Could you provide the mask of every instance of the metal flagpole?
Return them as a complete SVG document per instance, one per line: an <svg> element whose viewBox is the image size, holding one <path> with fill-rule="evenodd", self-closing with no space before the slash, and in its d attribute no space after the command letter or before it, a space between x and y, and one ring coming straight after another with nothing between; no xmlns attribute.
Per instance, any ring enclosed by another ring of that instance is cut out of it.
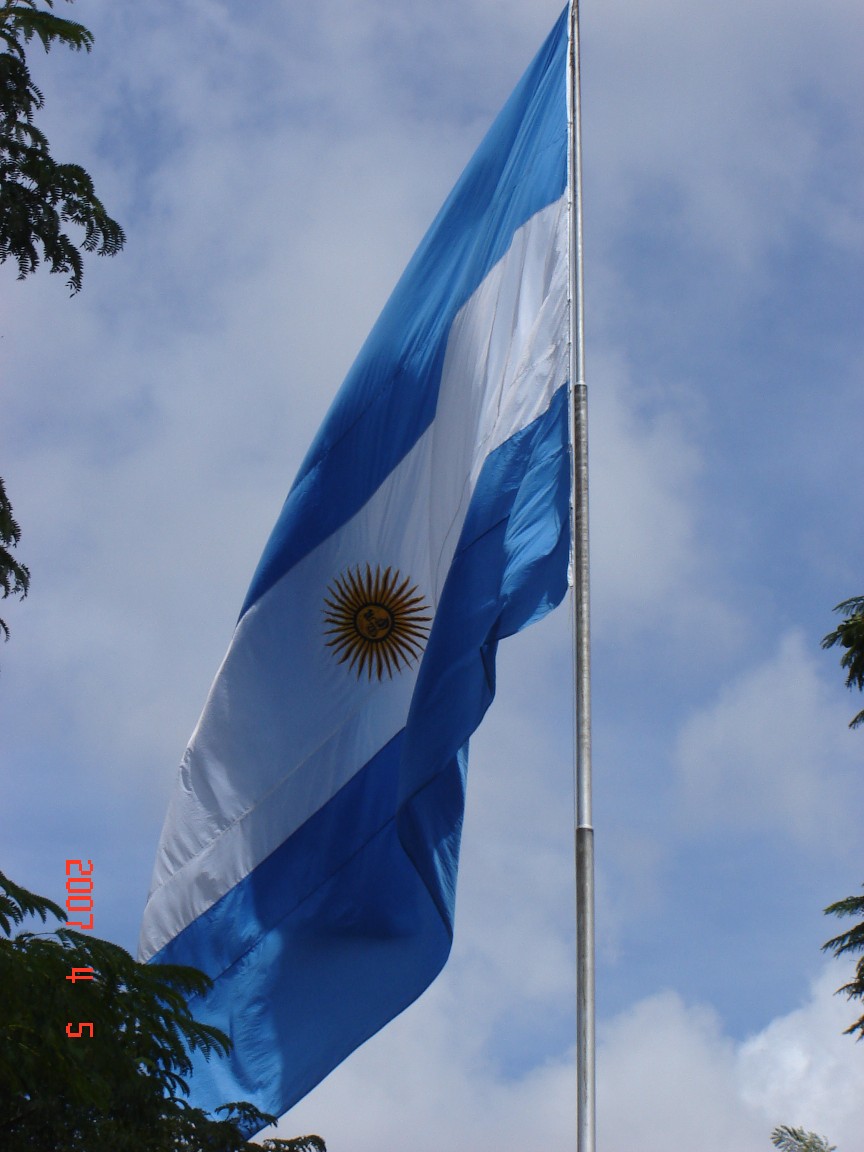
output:
<svg viewBox="0 0 864 1152"><path fill-rule="evenodd" d="M578 0L571 0L568 61L570 346L572 483L571 500L572 560L574 607L574 669L576 704L575 729L575 817L577 949L577 1152L595 1152L595 999L594 976L594 858L591 801L590 652L588 510L587 384L585 379L580 66Z"/></svg>

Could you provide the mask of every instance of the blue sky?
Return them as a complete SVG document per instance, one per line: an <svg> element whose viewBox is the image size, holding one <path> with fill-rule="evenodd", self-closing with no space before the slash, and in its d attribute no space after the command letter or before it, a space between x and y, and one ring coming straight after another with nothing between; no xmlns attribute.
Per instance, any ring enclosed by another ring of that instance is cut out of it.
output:
<svg viewBox="0 0 864 1152"><path fill-rule="evenodd" d="M609 1152L694 1147L758 1152L778 1122L813 1127L850 1152L864 1124L864 1052L842 1033L854 1010L832 994L850 969L819 954L833 927L820 910L863 882L864 736L845 727L859 704L844 690L837 654L819 651L836 602L864 590L862 368L864 13L853 0L738 0L719 6L672 0L612 0L583 6L586 268L591 455L600 1146ZM33 570L28 600L2 606L13 636L0 652L1 866L18 881L58 899L67 856L95 860L97 932L133 948L175 769L226 646L250 576L295 471L335 391L425 228L557 15L558 5L520 0L350 0L125 5L79 0L72 14L96 33L93 55L33 57L55 155L86 164L107 207L128 229L127 250L114 260L89 260L78 299L45 272L18 284L8 263L0 272L1 469L24 533L19 555ZM279 1130L321 1132L333 1152L460 1143L482 1150L573 1146L572 860L568 614L565 608L500 649L498 698L474 742L453 958L434 988L294 1109Z"/></svg>

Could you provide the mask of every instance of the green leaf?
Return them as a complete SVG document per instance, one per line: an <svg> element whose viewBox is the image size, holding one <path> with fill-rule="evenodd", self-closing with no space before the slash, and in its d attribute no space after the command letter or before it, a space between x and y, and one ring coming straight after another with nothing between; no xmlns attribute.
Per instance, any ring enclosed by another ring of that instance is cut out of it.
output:
<svg viewBox="0 0 864 1152"><path fill-rule="evenodd" d="M828 1145L826 1140L814 1133L806 1131L802 1128L793 1128L786 1126L781 1126L774 1129L771 1138L773 1144L783 1152L836 1152L836 1146Z"/></svg>
<svg viewBox="0 0 864 1152"><path fill-rule="evenodd" d="M62 925L66 915L55 903L25 890L0 873L0 922L6 934L0 941L0 1103L0 1147L6 1152L61 1149L65 1152L297 1152L327 1152L317 1135L249 1144L242 1132L267 1126L275 1120L244 1101L225 1105L212 1117L186 1100L192 1051L217 1060L229 1051L230 1041L220 1030L196 1020L189 1002L212 986L206 974L184 966L139 963L121 946ZM23 930L13 937L9 933L30 915L44 920L51 914L62 924L50 932ZM66 1022L91 1021L94 1037L68 1038ZM93 969L93 979L66 980L74 967Z"/></svg>
<svg viewBox="0 0 864 1152"><path fill-rule="evenodd" d="M95 192L91 177L81 166L54 161L45 135L34 125L34 117L44 104L43 94L33 82L27 65L26 46L36 36L47 50L56 41L75 49L89 50L94 39L86 28L38 7L35 0L0 4L0 37L7 51L0 53L0 264L10 258L17 263L19 280L28 276L44 262L52 273L64 272L72 295L81 290L83 271L82 251L113 256L123 248L126 238L120 225L110 217ZM68 232L68 224L82 230L82 237L77 242Z"/></svg>
<svg viewBox="0 0 864 1152"><path fill-rule="evenodd" d="M856 687L860 690L864 690L864 596L857 596L844 601L835 607L834 611L845 614L846 618L835 630L824 637L821 646L826 649L839 644L846 650L841 659L841 667L847 671L846 686L850 688ZM849 726L854 728L864 723L864 708L852 720Z"/></svg>
<svg viewBox="0 0 864 1152"><path fill-rule="evenodd" d="M32 893L16 884L0 872L0 929L7 936L11 934L12 925L21 924L26 917L38 917L44 924L50 915L61 921L65 921L67 917L66 913L59 905L48 899Z"/></svg>
<svg viewBox="0 0 864 1152"><path fill-rule="evenodd" d="M16 595L23 599L29 590L30 570L13 556L10 548L16 546L20 539L20 528L12 513L12 506L7 496L2 478L0 478L0 585L3 600L10 595ZM0 630L7 639L10 631L4 620L0 619Z"/></svg>
<svg viewBox="0 0 864 1152"><path fill-rule="evenodd" d="M822 947L822 951L831 951L835 957L850 953L862 953L861 959L857 962L854 978L839 989L851 1000L864 1000L864 920L828 941ZM825 913L840 918L864 915L864 896L853 896L834 903L825 909ZM864 1014L846 1030L846 1034L858 1033L858 1039L864 1038Z"/></svg>
<svg viewBox="0 0 864 1152"><path fill-rule="evenodd" d="M84 50L89 52L92 47L94 40L92 33L82 25L56 16L51 13L28 7L23 7L19 4L7 10L3 15L8 21L11 29L27 43L36 35L47 52L53 44L58 42L76 51Z"/></svg>

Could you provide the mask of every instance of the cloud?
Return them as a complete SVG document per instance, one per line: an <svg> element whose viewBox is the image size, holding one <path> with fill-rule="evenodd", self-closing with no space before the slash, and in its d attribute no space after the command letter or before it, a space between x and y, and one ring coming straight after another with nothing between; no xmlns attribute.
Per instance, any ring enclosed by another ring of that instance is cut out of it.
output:
<svg viewBox="0 0 864 1152"><path fill-rule="evenodd" d="M664 1149L698 1147L708 1152L731 1148L744 1152L762 1145L747 1141L753 1130L735 1095L735 1045L724 1036L719 1020L709 1007L688 1007L671 991L640 1002L601 1028L598 1058L598 1121L600 1145L614 1152L637 1148L642 1152L660 1152Z"/></svg>
<svg viewBox="0 0 864 1152"><path fill-rule="evenodd" d="M667 613L670 602L692 587L701 562L695 532L698 513L699 455L691 432L674 406L658 410L639 404L639 391L619 357L597 357L591 383L590 445L592 474L591 493L593 586L595 606L602 626L644 627Z"/></svg>
<svg viewBox="0 0 864 1152"><path fill-rule="evenodd" d="M677 744L677 764L682 791L684 820L699 834L706 828L762 829L830 854L836 843L848 843L854 834L859 768L853 737L847 730L848 712L824 683L800 633L790 633L781 639L777 653L724 684L713 701L684 722Z"/></svg>
<svg viewBox="0 0 864 1152"><path fill-rule="evenodd" d="M836 995L834 990L848 975L848 960L845 966L831 963L813 983L808 1001L799 1008L771 1022L762 1032L743 1043L738 1051L737 1074L741 1099L746 1105L769 1120L818 1131L841 1149L853 1149L860 1138L864 1107L864 1055L851 1037L842 1034L859 1015L845 997Z"/></svg>
<svg viewBox="0 0 864 1152"><path fill-rule="evenodd" d="M864 1063L853 1042L842 1034L850 1013L832 994L838 972L826 966L801 1007L773 1021L759 1033L737 1044L724 1035L718 1018L707 1007L686 1005L676 994L666 993L645 1000L601 1029L599 1064L601 1142L611 1152L624 1152L637 1146L641 1152L659 1152L671 1148L699 1147L707 1152L761 1152L768 1148L770 1130L782 1123L817 1131L842 1148L855 1148L864 1114Z"/></svg>
<svg viewBox="0 0 864 1152"><path fill-rule="evenodd" d="M824 1135L841 1148L854 1149L864 1117L864 1063L853 1041L842 1035L850 1010L831 993L838 979L836 969L826 966L801 1006L777 1018L758 1034L736 1043L725 1034L719 1018L708 1005L688 1004L672 991L645 998L600 1026L598 1043L597 1144L608 1152L656 1152L697 1147L708 1152L768 1152L770 1132L779 1124L799 1125ZM333 1152L371 1152L382 1147L411 1147L414 1152L430 1152L444 1145L466 1145L484 1152L516 1152L527 1147L566 1149L574 1144L575 1073L572 1051L506 1078L478 1057L477 1018L470 1008L454 1022L446 974L417 1004L354 1055L279 1123L283 1135L317 1130Z"/></svg>
<svg viewBox="0 0 864 1152"><path fill-rule="evenodd" d="M630 364L625 356L607 349L599 349L591 359L589 420L592 614L594 634L603 646L620 650L623 643L632 655L656 648L660 636L667 655L683 665L699 662L701 675L709 666L724 665L745 642L745 616L729 594L723 562L715 553L715 536L708 527L703 423L689 388L668 388L661 394L641 376L638 363ZM694 643L694 637L708 633L715 639L708 650Z"/></svg>
<svg viewBox="0 0 864 1152"><path fill-rule="evenodd" d="M845 132L861 132L849 116L856 103L854 88L857 18L847 0L826 4L817 29L807 18L807 5L766 0L757 5L737 1L709 8L675 0L647 4L616 0L586 18L586 152L607 194L594 203L598 213L651 211L651 228L661 219L668 226L670 242L690 247L710 264L712 276L722 267L758 271L772 247L787 243L805 215L815 212L822 223L851 206L848 189L824 170L824 151L832 148L830 126L842 122Z"/></svg>

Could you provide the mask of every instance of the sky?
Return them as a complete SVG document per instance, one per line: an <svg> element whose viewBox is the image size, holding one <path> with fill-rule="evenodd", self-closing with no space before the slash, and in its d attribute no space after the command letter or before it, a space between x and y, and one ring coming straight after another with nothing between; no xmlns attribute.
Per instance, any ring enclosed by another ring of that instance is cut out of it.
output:
<svg viewBox="0 0 864 1152"><path fill-rule="evenodd" d="M597 869L598 1150L766 1152L774 1125L801 1125L854 1152L864 1128L864 1047L841 1033L861 1012L834 993L853 967L819 951L840 926L821 912L864 882L864 735L846 727L862 703L845 690L838 652L820 650L837 602L863 592L864 386L864 9L857 0L727 0L586 0L582 7L587 357L590 415L594 780ZM152 0L148 5L79 0L71 14L96 34L91 55L33 52L33 72L47 99L41 121L58 159L83 163L129 240L121 256L88 260L79 297L45 269L21 283L9 263L0 268L0 469L23 532L18 556L33 572L29 598L1 606L12 636L0 649L0 868L21 884L63 902L65 858L94 860L96 933L134 950L161 826L179 761L229 639L252 572L296 470L343 376L432 217L559 13L558 0L255 0ZM279 1134L320 1133L332 1152L470 1147L480 1152L573 1148L575 1131L571 656L567 608L500 647L498 697L473 741L453 954L442 975L420 1000L352 1056L279 1123Z"/></svg>

